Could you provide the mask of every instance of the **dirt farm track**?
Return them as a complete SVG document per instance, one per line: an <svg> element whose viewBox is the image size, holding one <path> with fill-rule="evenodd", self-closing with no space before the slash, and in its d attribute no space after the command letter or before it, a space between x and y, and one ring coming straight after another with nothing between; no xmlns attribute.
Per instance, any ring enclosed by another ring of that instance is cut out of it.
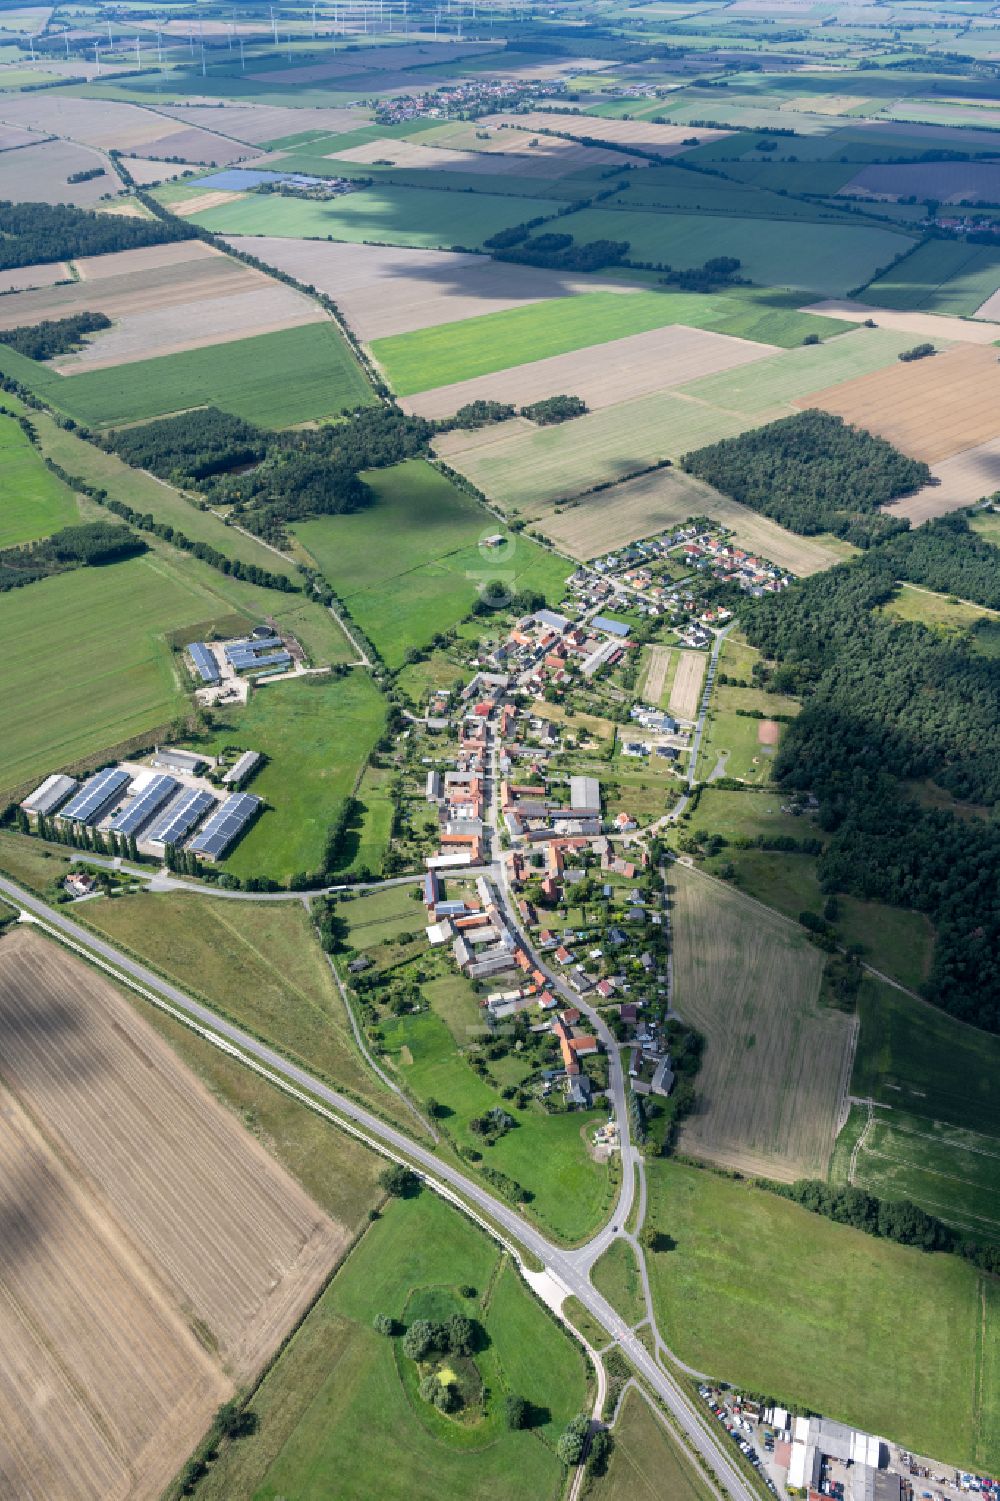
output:
<svg viewBox="0 0 1000 1501"><path fill-rule="evenodd" d="M0 941L0 1392L0 1495L24 1501L114 1501L158 1497L202 1435L216 1406L256 1372L315 1293L345 1244L346 1236L188 1071L113 986L40 935L19 927Z"/></svg>

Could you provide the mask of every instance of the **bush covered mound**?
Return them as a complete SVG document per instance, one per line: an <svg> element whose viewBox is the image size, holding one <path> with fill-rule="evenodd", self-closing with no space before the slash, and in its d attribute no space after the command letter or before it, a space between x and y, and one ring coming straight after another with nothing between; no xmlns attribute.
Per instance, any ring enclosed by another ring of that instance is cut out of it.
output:
<svg viewBox="0 0 1000 1501"><path fill-rule="evenodd" d="M928 466L899 452L887 441L821 410L811 409L691 452L682 460L685 470L713 485L717 490L805 536L830 531L862 544L872 536L899 528L894 518L874 516L880 507L922 486L931 478Z"/></svg>

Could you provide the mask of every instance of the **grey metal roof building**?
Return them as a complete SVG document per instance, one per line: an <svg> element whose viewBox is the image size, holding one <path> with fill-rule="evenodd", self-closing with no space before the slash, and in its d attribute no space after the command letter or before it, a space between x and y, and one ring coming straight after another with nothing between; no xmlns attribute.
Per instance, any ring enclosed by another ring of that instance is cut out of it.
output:
<svg viewBox="0 0 1000 1501"><path fill-rule="evenodd" d="M169 747L157 747L152 764L156 767L176 772L195 775L206 765L206 758L196 753Z"/></svg>
<svg viewBox="0 0 1000 1501"><path fill-rule="evenodd" d="M248 750L239 757L237 761L222 777L223 784L230 786L239 786L257 766L261 759L261 754L252 750Z"/></svg>
<svg viewBox="0 0 1000 1501"><path fill-rule="evenodd" d="M600 782L597 778L586 776L570 776L570 805L574 810L599 815L601 810Z"/></svg>
<svg viewBox="0 0 1000 1501"><path fill-rule="evenodd" d="M200 832L191 842L189 847L192 852L214 859L221 857L248 825L262 805L261 799L249 794L237 793L230 796L210 817Z"/></svg>
<svg viewBox="0 0 1000 1501"><path fill-rule="evenodd" d="M591 623L593 628L621 638L627 637L631 628L628 623L618 621L605 616L595 616Z"/></svg>
<svg viewBox="0 0 1000 1501"><path fill-rule="evenodd" d="M235 671L260 670L276 670L290 666L292 661L290 654L282 649L260 653L249 647L239 651L227 648L227 658ZM282 646L279 640L278 647Z"/></svg>
<svg viewBox="0 0 1000 1501"><path fill-rule="evenodd" d="M114 766L97 773L86 781L78 793L58 814L60 819L89 824L96 823L107 810L124 795L131 781L130 773Z"/></svg>
<svg viewBox="0 0 1000 1501"><path fill-rule="evenodd" d="M122 835L137 836L145 829L164 805L179 789L181 785L174 777L161 773L151 778L146 784L110 821L108 830Z"/></svg>
<svg viewBox="0 0 1000 1501"><path fill-rule="evenodd" d="M201 819L207 811L216 805L216 799L208 791L200 789L186 789L162 814L147 835L147 841L152 844L173 845L179 844Z"/></svg>
<svg viewBox="0 0 1000 1501"><path fill-rule="evenodd" d="M76 790L79 784L75 778L65 774L53 774L46 778L20 805L26 813L44 816L51 814Z"/></svg>
<svg viewBox="0 0 1000 1501"><path fill-rule="evenodd" d="M198 642L189 643L187 650L195 668L203 681L210 684L217 683L220 679L220 672L214 656L205 643Z"/></svg>

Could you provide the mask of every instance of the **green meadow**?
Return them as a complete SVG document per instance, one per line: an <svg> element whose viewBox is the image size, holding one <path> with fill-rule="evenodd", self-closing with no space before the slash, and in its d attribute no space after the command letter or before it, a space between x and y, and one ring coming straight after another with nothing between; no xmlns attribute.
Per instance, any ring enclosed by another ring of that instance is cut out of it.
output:
<svg viewBox="0 0 1000 1501"><path fill-rule="evenodd" d="M197 1492L208 1501L245 1497L260 1501L327 1501L331 1496L378 1497L385 1501L437 1501L445 1495L476 1501L558 1501L567 1474L554 1449L561 1429L587 1402L587 1377L584 1356L536 1301L495 1246L459 1214L425 1190L413 1199L392 1202L365 1234L265 1378L252 1403L260 1424L256 1434L224 1448ZM400 1340L375 1333L372 1318L383 1311L403 1324L418 1316L445 1317L461 1310L480 1325L483 1334L474 1359L486 1390L483 1408L471 1422L445 1417L418 1399L414 1364L403 1355ZM531 1426L511 1433L502 1420L506 1394L523 1395L532 1407Z"/></svg>
<svg viewBox="0 0 1000 1501"><path fill-rule="evenodd" d="M9 547L42 539L61 527L73 524L79 520L77 504L72 492L54 475L45 468L38 454L14 417L0 414L0 547Z"/></svg>
<svg viewBox="0 0 1000 1501"><path fill-rule="evenodd" d="M357 513L296 523L294 532L390 667L400 667L408 649L426 646L433 636L452 627L468 613L484 588L495 580L512 590L536 589L552 601L559 601L571 566L522 535L509 534L487 511L422 459L364 475L375 496L374 503ZM484 538L498 534L506 539L500 546L486 546Z"/></svg>
<svg viewBox="0 0 1000 1501"><path fill-rule="evenodd" d="M993 247L970 244L963 240L933 239L922 244L903 260L869 285L863 294L863 300L874 305L903 310L917 310L961 316L970 316L996 291L1000 278L1000 251Z"/></svg>

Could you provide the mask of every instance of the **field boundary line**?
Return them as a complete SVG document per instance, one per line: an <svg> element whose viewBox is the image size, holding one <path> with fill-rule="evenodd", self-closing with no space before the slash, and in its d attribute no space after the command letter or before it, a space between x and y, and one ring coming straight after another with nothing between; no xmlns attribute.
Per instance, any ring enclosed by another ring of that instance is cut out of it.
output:
<svg viewBox="0 0 1000 1501"><path fill-rule="evenodd" d="M853 1148L848 1171L848 1181L851 1185L855 1185L855 1178L858 1159L862 1148L874 1124L874 1110L870 1100L867 1105L868 1114L865 1126Z"/></svg>

